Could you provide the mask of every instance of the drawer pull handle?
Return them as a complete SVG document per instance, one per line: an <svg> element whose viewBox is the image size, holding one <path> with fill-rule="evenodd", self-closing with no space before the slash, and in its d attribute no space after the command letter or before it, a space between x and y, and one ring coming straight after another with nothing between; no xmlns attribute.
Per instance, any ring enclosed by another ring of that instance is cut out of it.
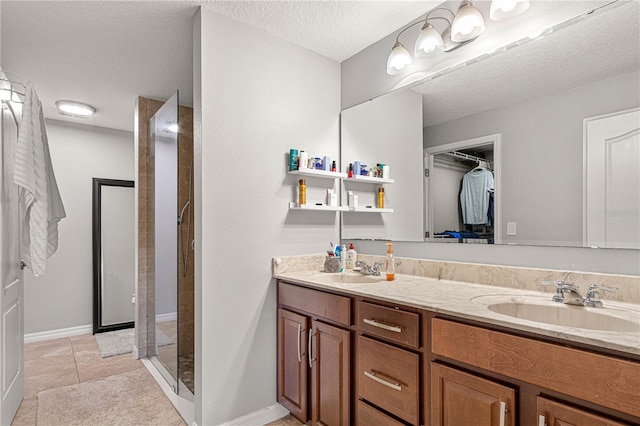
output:
<svg viewBox="0 0 640 426"><path fill-rule="evenodd" d="M546 420L544 415L539 415L538 422L538 426L546 426Z"/></svg>
<svg viewBox="0 0 640 426"><path fill-rule="evenodd" d="M400 391L402 390L401 385L398 383L392 383L385 380L377 376L376 373L365 371L364 370L364 375L377 382L382 384L395 390Z"/></svg>
<svg viewBox="0 0 640 426"><path fill-rule="evenodd" d="M308 354L309 366L312 367L313 361L317 360L316 359L312 357L312 345L313 337L316 333L311 328L309 333L308 340Z"/></svg>
<svg viewBox="0 0 640 426"><path fill-rule="evenodd" d="M383 323L378 322L374 320L365 318L363 321L366 324L383 329L390 331L397 332L395 333L400 333L403 331L400 327L388 325Z"/></svg>
<svg viewBox="0 0 640 426"><path fill-rule="evenodd" d="M500 412L499 425L501 426L505 426L506 408L506 404L504 401L500 401Z"/></svg>

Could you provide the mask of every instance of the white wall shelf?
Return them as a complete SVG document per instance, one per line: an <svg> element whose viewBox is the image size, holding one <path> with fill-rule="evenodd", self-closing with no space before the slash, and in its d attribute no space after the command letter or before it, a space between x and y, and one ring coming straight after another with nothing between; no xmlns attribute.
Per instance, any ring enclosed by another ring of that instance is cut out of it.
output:
<svg viewBox="0 0 640 426"><path fill-rule="evenodd" d="M289 175L294 175L303 176L324 178L337 179L343 179L348 177L346 173L327 171L323 170L311 169L297 169L299 170L289 171Z"/></svg>
<svg viewBox="0 0 640 426"><path fill-rule="evenodd" d="M374 177L359 175L355 175L351 178L344 179L345 182L350 181L364 182L378 184L392 184L396 181L392 180L394 179Z"/></svg>
<svg viewBox="0 0 640 426"><path fill-rule="evenodd" d="M350 207L348 208L350 212L357 212L376 213L393 213L394 210L389 208L380 208L361 206L357 206L359 207Z"/></svg>
<svg viewBox="0 0 640 426"><path fill-rule="evenodd" d="M289 202L289 209L292 210L320 211L348 211L348 207L344 206L334 206L310 204L300 205L296 202Z"/></svg>

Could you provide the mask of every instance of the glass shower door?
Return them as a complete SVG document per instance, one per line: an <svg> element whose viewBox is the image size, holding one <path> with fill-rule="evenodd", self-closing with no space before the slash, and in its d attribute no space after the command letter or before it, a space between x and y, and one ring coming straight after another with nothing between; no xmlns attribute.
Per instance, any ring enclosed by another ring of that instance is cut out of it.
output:
<svg viewBox="0 0 640 426"><path fill-rule="evenodd" d="M153 166L154 179L152 188L154 211L154 276L155 288L153 300L155 321L149 321L148 334L150 343L155 342L151 361L172 387L178 393L178 230L177 226L178 208L178 116L179 96L177 92L166 102L150 120L150 161Z"/></svg>

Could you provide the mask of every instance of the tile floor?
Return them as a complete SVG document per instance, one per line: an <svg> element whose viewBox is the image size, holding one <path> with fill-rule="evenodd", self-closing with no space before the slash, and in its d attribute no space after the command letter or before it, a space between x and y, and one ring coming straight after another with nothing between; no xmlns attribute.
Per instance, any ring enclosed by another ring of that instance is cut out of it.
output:
<svg viewBox="0 0 640 426"><path fill-rule="evenodd" d="M24 399L11 426L37 426L38 393L44 390L92 381L135 370L143 366L141 361L133 359L132 354L126 354L105 358L101 357L97 344L92 334L56 339L25 344L25 392ZM291 415L268 424L267 426L299 426L304 425Z"/></svg>
<svg viewBox="0 0 640 426"><path fill-rule="evenodd" d="M294 417L290 415L286 417L276 421L270 423L264 426L302 426L303 424Z"/></svg>
<svg viewBox="0 0 640 426"><path fill-rule="evenodd" d="M143 367L142 361L134 360L131 353L105 358L101 357L97 344L92 334L50 340L25 344L25 392L24 399L11 426L37 426L37 396L40 391L65 386L96 380L134 370Z"/></svg>

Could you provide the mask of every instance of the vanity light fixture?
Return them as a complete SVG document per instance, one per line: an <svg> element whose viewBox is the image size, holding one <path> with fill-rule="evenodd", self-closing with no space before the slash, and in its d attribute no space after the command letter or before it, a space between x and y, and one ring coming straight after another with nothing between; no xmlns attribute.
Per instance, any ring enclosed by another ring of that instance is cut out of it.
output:
<svg viewBox="0 0 640 426"><path fill-rule="evenodd" d="M64 115L80 118L87 118L92 116L96 113L96 109L90 105L74 101L64 100L60 100L55 103L58 110L59 114Z"/></svg>
<svg viewBox="0 0 640 426"><path fill-rule="evenodd" d="M392 75L399 75L409 70L414 58L399 40L401 35L409 29L421 23L422 28L415 42L414 54L416 58L427 58L436 56L441 53L451 51L473 40L483 33L485 29L484 19L480 11L473 6L471 0L463 0L455 14L451 10L444 8L437 8L430 11L423 20L411 24L398 33L395 43L387 61L387 74ZM529 6L529 0L492 0L491 9L491 18L495 20L504 20L520 14L527 10ZM446 28L440 33L432 23L435 19L446 21ZM437 11L443 11L450 15L451 19L441 16L430 16Z"/></svg>
<svg viewBox="0 0 640 426"><path fill-rule="evenodd" d="M493 20L503 20L512 18L525 12L530 7L530 0L493 0L490 9L490 18Z"/></svg>
<svg viewBox="0 0 640 426"><path fill-rule="evenodd" d="M455 42L463 42L471 40L483 33L485 29L484 19L481 14L471 3L471 1L463 1L458 10L451 25L451 40Z"/></svg>

